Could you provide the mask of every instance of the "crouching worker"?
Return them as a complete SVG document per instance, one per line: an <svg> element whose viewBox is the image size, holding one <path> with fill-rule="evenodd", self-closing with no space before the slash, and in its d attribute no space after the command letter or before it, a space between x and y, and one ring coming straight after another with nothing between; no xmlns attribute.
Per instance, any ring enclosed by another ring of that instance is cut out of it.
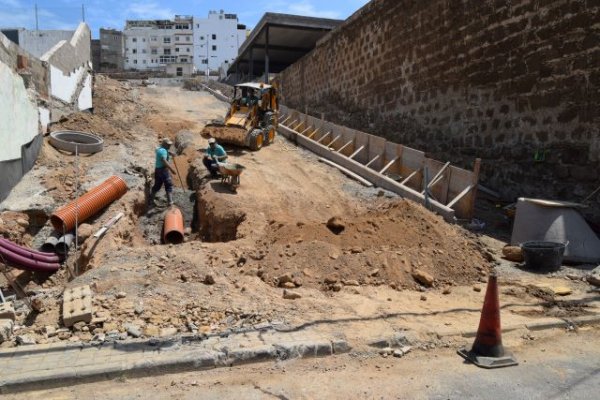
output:
<svg viewBox="0 0 600 400"><path fill-rule="evenodd" d="M204 165L210 173L212 178L216 178L219 169L218 167L218 163L223 162L227 159L227 155L223 147L216 143L216 139L211 137L208 141L209 145L205 152L203 159L203 163Z"/></svg>
<svg viewBox="0 0 600 400"><path fill-rule="evenodd" d="M171 154L169 151L172 145L172 141L167 138L162 140L161 146L156 149L155 172L154 176L155 180L153 187L152 187L148 202L148 206L151 207L156 205L154 199L156 194L164 184L169 207L174 204L172 196L173 186L171 175L171 173L176 174L176 171L170 163L170 158Z"/></svg>

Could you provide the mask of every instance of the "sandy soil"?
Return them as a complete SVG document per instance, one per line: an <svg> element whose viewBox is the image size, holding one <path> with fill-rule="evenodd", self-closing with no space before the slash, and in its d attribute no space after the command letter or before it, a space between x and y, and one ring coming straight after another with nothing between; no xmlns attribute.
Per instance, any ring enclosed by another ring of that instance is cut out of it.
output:
<svg viewBox="0 0 600 400"><path fill-rule="evenodd" d="M157 336L165 329L175 328L179 332L218 332L277 320L293 325L315 320L366 319L389 313L414 313L439 320L402 320L402 324L427 331L440 324L475 325L482 295L471 287L482 288L493 257L478 238L417 205L377 189L365 188L333 169L318 162L316 157L278 137L275 143L257 152L227 147L233 161L247 166L236 194L217 180L207 180L199 156L207 142L199 134L206 122L224 115L227 106L206 93L163 87L131 87L101 77L96 81L95 114L79 113L58 124L61 128L94 131L106 139L105 151L80 160L81 182L86 189L115 173L126 178L130 192L88 222L93 232L120 210L126 216L100 240L85 239L77 255L73 253L62 270L50 277L22 272L20 281L28 293L43 302L43 310L32 314L20 306L17 333L31 335L40 343L64 340L90 340L95 333L125 332L127 323L139 327L145 336ZM164 208L163 192L159 196L159 207L150 213L146 211L144 193L159 137L177 138L182 130L192 133L192 141L176 160L189 187L176 198L176 205L185 210L187 233L184 245L159 245ZM23 184L38 185L35 190L56 186L49 194L57 207L72 198L74 156L60 153L46 144L35 171ZM46 326L61 328L60 311L62 289L90 283L94 293L95 318L92 323L60 337L45 334ZM0 234L39 244L43 230L30 232L30 241L14 214ZM539 310L539 298L522 289L506 296ZM476 310L467 318L459 314L438 316L438 310L463 308ZM334 216L345 229L337 234L325 225ZM294 300L283 299L283 287L296 292L301 298ZM431 278L419 283L413 277L418 272ZM186 194L195 191L196 209ZM365 322L364 330L378 329L376 324ZM584 284L580 282L571 284L575 290ZM74 279L68 270L78 271Z"/></svg>

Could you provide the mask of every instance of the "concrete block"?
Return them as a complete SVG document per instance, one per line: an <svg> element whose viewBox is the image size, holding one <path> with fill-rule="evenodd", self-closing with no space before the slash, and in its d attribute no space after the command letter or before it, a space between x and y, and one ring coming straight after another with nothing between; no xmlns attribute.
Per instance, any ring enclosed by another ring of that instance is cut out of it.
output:
<svg viewBox="0 0 600 400"><path fill-rule="evenodd" d="M70 327L76 323L81 321L87 323L91 322L93 313L92 306L92 293L88 284L84 286L64 290L63 296L63 322L65 326Z"/></svg>
<svg viewBox="0 0 600 400"><path fill-rule="evenodd" d="M14 306L12 302L5 302L7 303L0 304L0 319L9 319L13 321L15 321L15 313Z"/></svg>

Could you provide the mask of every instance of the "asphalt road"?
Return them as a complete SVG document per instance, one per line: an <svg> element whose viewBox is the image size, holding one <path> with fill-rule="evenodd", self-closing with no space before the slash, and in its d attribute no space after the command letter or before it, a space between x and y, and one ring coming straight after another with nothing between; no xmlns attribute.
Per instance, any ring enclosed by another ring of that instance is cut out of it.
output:
<svg viewBox="0 0 600 400"><path fill-rule="evenodd" d="M12 399L168 399L432 399L599 399L600 389L600 330L592 328L568 333L557 330L542 339L533 340L515 350L520 366L487 371L465 363L455 353L454 349L439 349L428 351L414 351L403 358L385 358L373 353L356 353L321 359L291 360L274 363L256 364L233 368L165 375L135 379L118 379L49 390L7 395L3 398Z"/></svg>

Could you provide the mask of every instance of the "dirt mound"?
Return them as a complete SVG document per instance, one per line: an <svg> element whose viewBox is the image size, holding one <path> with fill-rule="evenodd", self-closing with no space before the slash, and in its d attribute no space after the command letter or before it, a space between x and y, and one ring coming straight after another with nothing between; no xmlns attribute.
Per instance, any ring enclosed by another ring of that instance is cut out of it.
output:
<svg viewBox="0 0 600 400"><path fill-rule="evenodd" d="M205 181L204 185L197 193L197 207L200 225L200 231L203 241L210 242L226 242L242 238L245 235L239 226L246 220L246 213L234 202L230 201L225 197L219 194L218 190L222 189L220 182L212 181L213 182Z"/></svg>
<svg viewBox="0 0 600 400"><path fill-rule="evenodd" d="M381 202L365 213L336 218L336 229L330 229L326 220L319 224L304 223L300 221L293 223L271 220L268 234L256 247L264 250L264 254L251 256L250 268L256 267L264 281L274 285L281 284L279 277L289 273L296 284L338 289L340 284L355 285L360 284L387 285L400 288L417 288L413 275L418 271L429 273L435 279L434 286L440 286L469 283L486 274L489 268L489 264L479 250L477 244L466 235L459 227L447 224L439 217L417 205L404 200Z"/></svg>

